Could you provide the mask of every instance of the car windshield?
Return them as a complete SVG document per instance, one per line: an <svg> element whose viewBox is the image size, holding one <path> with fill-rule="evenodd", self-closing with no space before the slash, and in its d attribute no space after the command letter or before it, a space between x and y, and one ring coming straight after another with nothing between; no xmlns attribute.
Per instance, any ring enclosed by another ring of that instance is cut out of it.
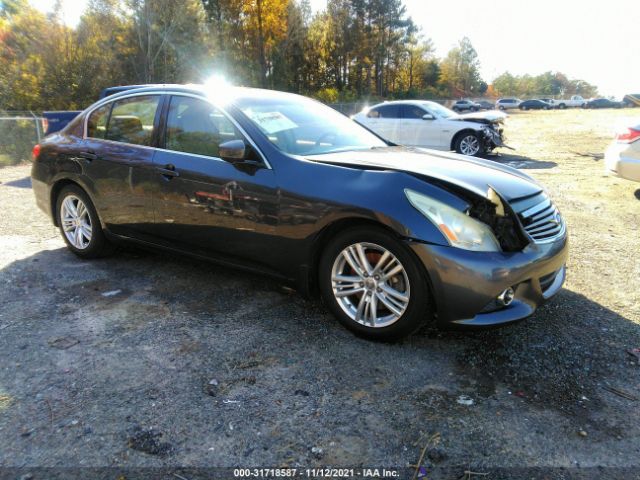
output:
<svg viewBox="0 0 640 480"><path fill-rule="evenodd" d="M431 113L441 118L449 118L457 116L457 113L437 103L433 102L423 102L422 105L425 108Z"/></svg>
<svg viewBox="0 0 640 480"><path fill-rule="evenodd" d="M321 103L304 97L285 95L267 99L248 97L238 99L233 102L265 136L281 150L289 154L300 155L317 155L341 151L371 149L386 146L386 143L355 122L333 109Z"/></svg>

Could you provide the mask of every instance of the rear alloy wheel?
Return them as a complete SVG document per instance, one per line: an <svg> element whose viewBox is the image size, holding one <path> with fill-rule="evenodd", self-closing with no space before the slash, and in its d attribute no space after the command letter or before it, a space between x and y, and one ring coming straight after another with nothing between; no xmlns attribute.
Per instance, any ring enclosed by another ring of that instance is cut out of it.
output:
<svg viewBox="0 0 640 480"><path fill-rule="evenodd" d="M456 142L455 147L456 152L464 155L473 156L477 155L481 149L481 143L479 137L474 133L464 133L458 138Z"/></svg>
<svg viewBox="0 0 640 480"><path fill-rule="evenodd" d="M71 251L82 258L92 258L104 256L113 252L113 247L104 236L96 210L88 196L81 188L75 185L69 185L64 187L58 196L56 204L57 221L64 240Z"/></svg>
<svg viewBox="0 0 640 480"><path fill-rule="evenodd" d="M392 340L408 335L421 326L429 314L428 303L429 294L427 284L417 265L417 261L404 245L387 233L374 228L358 228L347 231L330 243L320 261L320 287L325 301L339 320L348 328L357 334L375 339Z"/></svg>
<svg viewBox="0 0 640 480"><path fill-rule="evenodd" d="M92 236L92 223L86 206L82 200L73 194L69 194L62 200L60 216L62 230L68 241L74 247L80 250L84 250L89 246Z"/></svg>

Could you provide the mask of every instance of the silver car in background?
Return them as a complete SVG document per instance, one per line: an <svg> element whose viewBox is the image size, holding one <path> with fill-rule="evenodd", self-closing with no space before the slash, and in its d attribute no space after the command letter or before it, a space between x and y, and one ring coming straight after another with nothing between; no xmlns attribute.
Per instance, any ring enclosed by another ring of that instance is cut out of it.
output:
<svg viewBox="0 0 640 480"><path fill-rule="evenodd" d="M614 141L607 150L605 154L605 165L608 172L629 180L640 182L640 121L634 127L627 127L618 132Z"/></svg>
<svg viewBox="0 0 640 480"><path fill-rule="evenodd" d="M501 98L496 101L495 108L499 110L517 109L522 102L523 101L517 98Z"/></svg>

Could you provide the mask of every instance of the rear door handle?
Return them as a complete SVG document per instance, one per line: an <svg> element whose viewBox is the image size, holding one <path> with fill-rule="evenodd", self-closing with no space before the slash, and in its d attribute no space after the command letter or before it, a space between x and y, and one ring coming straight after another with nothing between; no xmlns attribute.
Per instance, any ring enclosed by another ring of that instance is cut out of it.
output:
<svg viewBox="0 0 640 480"><path fill-rule="evenodd" d="M89 161L97 160L98 159L98 155L92 152L87 152L89 151L85 152L80 152L79 156Z"/></svg>
<svg viewBox="0 0 640 480"><path fill-rule="evenodd" d="M176 171L176 170L174 165L170 164L169 164L162 167L157 167L157 169L161 174L163 176L169 179L173 177L178 177L180 172Z"/></svg>

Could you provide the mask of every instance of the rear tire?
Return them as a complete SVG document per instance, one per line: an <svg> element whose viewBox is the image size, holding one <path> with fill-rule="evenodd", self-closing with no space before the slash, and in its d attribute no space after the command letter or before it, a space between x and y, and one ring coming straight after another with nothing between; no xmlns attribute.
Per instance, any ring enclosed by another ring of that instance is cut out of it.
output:
<svg viewBox="0 0 640 480"><path fill-rule="evenodd" d="M323 300L340 323L357 335L374 340L393 341L411 334L421 327L432 315L430 304L430 289L422 266L409 248L383 229L374 227L354 227L343 232L332 239L324 250L319 263L319 285Z"/></svg>
<svg viewBox="0 0 640 480"><path fill-rule="evenodd" d="M102 257L111 254L115 249L105 236L96 210L91 200L84 190L76 185L67 185L59 193L56 200L56 219L63 238L69 249L78 256L85 259Z"/></svg>

